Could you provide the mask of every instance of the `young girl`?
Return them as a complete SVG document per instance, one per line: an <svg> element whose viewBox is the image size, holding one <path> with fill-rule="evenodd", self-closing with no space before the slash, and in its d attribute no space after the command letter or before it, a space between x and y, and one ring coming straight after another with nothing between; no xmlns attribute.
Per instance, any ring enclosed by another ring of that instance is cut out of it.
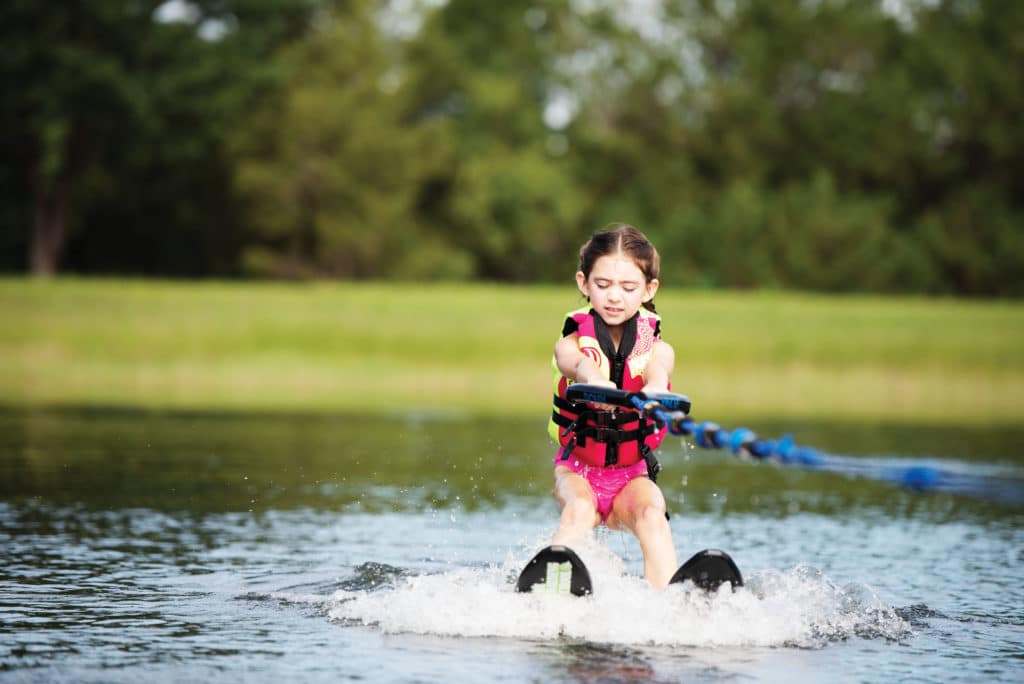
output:
<svg viewBox="0 0 1024 684"><path fill-rule="evenodd" d="M627 529L637 537L643 553L645 578L656 588L666 587L677 567L677 559L667 518L665 499L653 479L658 469L652 453L666 433L637 412L593 405L582 411L565 400L565 391L570 383L584 383L635 391L667 392L674 363L674 348L659 339L660 321L652 302L659 286L659 255L643 233L629 225L618 225L607 231L596 233L580 250L576 283L590 304L567 315L561 338L555 345L553 362L555 373L555 408L548 431L561 445L554 462L555 496L561 508L560 523L551 543L570 547L602 522L612 529Z"/></svg>

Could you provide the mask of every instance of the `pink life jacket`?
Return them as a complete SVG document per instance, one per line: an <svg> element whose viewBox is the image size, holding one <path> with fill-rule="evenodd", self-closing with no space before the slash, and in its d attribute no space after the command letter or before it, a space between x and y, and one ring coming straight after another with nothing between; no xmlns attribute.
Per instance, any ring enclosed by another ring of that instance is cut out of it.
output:
<svg viewBox="0 0 1024 684"><path fill-rule="evenodd" d="M568 402L565 389L572 383L558 370L553 358L554 380L554 405L548 433L561 445L560 459L577 458L589 465L601 467L628 467L642 459L648 462L649 475L653 481L659 468L652 454L665 436L666 428L658 429L653 421L634 410L599 411L584 403ZM562 336L577 332L581 352L596 363L601 372L619 388L628 391L640 391L645 384L644 373L660 335L660 316L643 308L624 325L622 338L616 351L605 322L588 306L567 314Z"/></svg>

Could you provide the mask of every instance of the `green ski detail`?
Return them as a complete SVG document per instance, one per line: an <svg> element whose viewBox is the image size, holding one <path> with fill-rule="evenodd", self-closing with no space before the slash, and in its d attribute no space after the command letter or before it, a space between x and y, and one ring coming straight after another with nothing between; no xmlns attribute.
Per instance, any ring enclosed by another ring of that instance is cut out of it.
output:
<svg viewBox="0 0 1024 684"><path fill-rule="evenodd" d="M570 594L571 590L572 570L572 564L567 561L558 563L549 561L546 565L546 572L545 591L549 593L566 594Z"/></svg>

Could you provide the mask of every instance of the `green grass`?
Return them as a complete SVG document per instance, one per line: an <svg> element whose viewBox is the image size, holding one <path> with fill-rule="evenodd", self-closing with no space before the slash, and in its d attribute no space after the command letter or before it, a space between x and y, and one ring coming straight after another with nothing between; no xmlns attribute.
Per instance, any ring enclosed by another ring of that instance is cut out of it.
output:
<svg viewBox="0 0 1024 684"><path fill-rule="evenodd" d="M550 354L564 312L581 304L573 288L483 285L186 283L136 280L3 280L0 284L0 401L7 404L128 406L157 409L291 411L420 410L544 416L550 390ZM674 388L691 396L696 418L796 417L901 422L1020 423L1024 413L1024 305L1016 303L764 293L712 293L662 289L657 301L664 320L664 336L677 350Z"/></svg>

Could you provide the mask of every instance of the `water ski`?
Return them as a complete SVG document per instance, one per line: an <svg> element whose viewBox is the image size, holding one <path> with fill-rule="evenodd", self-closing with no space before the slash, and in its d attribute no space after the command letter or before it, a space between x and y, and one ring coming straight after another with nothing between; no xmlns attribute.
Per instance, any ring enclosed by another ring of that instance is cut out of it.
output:
<svg viewBox="0 0 1024 684"><path fill-rule="evenodd" d="M568 594L583 596L592 593L592 585L588 570L575 552L564 546L556 545L546 547L539 552L528 562L517 580L516 591L521 592L541 591L549 593Z"/></svg>
<svg viewBox="0 0 1024 684"><path fill-rule="evenodd" d="M711 591L717 590L722 583L729 582L733 588L743 585L742 575L736 564L728 554L718 549L707 549L696 554L683 564L676 572L670 580L670 584L683 582L689 580L704 590Z"/></svg>

